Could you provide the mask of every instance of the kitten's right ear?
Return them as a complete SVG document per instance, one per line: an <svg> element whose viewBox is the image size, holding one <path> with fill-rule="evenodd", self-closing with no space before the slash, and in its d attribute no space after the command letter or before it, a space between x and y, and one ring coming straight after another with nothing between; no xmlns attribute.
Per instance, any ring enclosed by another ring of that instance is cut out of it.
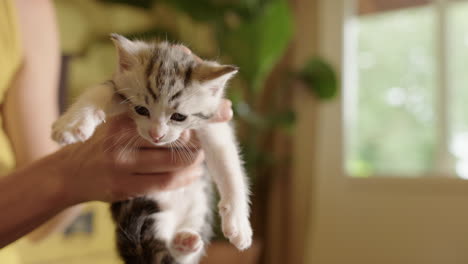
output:
<svg viewBox="0 0 468 264"><path fill-rule="evenodd" d="M137 45L133 42L125 37L115 33L111 33L110 37L114 44L116 48L118 57L119 69L121 71L126 71L132 68L138 62L136 54L137 50Z"/></svg>

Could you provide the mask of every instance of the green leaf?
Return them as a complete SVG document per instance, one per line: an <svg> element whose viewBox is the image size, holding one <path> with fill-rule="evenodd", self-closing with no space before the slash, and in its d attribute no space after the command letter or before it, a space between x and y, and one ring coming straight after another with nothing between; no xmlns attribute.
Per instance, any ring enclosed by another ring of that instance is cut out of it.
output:
<svg viewBox="0 0 468 264"><path fill-rule="evenodd" d="M222 44L223 50L230 54L235 64L240 67L240 73L249 83L254 92L258 92L262 86L268 74L283 54L292 35L292 24L291 13L286 0L275 0L267 3L258 14L253 19L245 21L238 27L231 31L225 32L221 32L220 40Z"/></svg>
<svg viewBox="0 0 468 264"><path fill-rule="evenodd" d="M300 79L304 81L308 85L309 89L321 99L331 99L337 94L338 90L338 82L336 74L331 65L319 58L312 58L306 65L300 74Z"/></svg>
<svg viewBox="0 0 468 264"><path fill-rule="evenodd" d="M251 126L251 128L255 128L264 129L268 127L268 123L266 119L258 113L251 108L245 101L240 101L236 103L233 103L233 107L234 113L237 117Z"/></svg>
<svg viewBox="0 0 468 264"><path fill-rule="evenodd" d="M281 112L275 113L270 115L268 119L271 126L274 127L278 127L283 128L287 130L291 129L294 125L296 120L295 112L291 110L286 110Z"/></svg>

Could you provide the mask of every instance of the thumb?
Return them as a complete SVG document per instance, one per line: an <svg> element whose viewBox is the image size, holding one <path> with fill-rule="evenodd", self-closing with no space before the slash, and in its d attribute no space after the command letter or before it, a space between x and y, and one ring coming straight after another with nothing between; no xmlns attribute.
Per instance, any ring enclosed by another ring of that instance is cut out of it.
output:
<svg viewBox="0 0 468 264"><path fill-rule="evenodd" d="M223 99L219 106L217 111L215 115L210 119L210 122L216 123L217 122L226 122L231 120L233 116L232 106L232 102L231 101L227 99Z"/></svg>

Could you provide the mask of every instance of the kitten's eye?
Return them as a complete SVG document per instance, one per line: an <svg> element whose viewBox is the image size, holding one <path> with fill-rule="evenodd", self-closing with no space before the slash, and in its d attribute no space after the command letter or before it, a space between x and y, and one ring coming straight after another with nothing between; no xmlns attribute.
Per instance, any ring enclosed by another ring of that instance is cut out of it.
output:
<svg viewBox="0 0 468 264"><path fill-rule="evenodd" d="M134 110L140 115L149 117L150 115L149 111L146 107L140 106L135 106Z"/></svg>
<svg viewBox="0 0 468 264"><path fill-rule="evenodd" d="M172 114L171 119L172 120L180 122L184 121L187 117L187 116L177 113L173 113L175 114Z"/></svg>

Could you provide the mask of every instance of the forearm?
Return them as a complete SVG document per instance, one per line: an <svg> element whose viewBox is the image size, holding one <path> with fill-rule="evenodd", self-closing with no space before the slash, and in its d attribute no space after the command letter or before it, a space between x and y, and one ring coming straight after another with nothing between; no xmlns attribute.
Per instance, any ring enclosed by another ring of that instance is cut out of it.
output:
<svg viewBox="0 0 468 264"><path fill-rule="evenodd" d="M67 207L71 205L70 199L66 197L65 185L63 181L58 168L54 165L59 163L58 155L54 154L21 169L20 169L9 175L0 179L0 247L5 246L23 236L39 226Z"/></svg>
<svg viewBox="0 0 468 264"><path fill-rule="evenodd" d="M4 125L12 145L18 168L57 150L57 146L50 138L51 126L58 116L58 87L60 59L60 53L58 37L52 1L39 1L19 0L15 2L17 6L23 58L22 66L16 75L5 97L3 113Z"/></svg>
<svg viewBox="0 0 468 264"><path fill-rule="evenodd" d="M53 2L48 0L38 1L16 0L17 6L23 55L23 64L6 95L3 115L5 128L14 150L17 167L22 167L56 150L57 146L50 138L50 130L52 123L58 118L58 79L60 55L58 36L53 7ZM30 235L31 240L38 240L43 238L54 230L58 230L68 223L77 215L77 210L62 213L49 223Z"/></svg>

